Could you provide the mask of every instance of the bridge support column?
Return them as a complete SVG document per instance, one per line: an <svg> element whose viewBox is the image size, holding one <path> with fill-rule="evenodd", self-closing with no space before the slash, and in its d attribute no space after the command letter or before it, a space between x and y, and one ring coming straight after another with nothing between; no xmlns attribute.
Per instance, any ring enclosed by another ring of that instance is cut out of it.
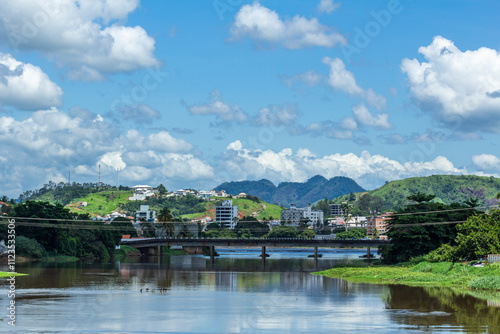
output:
<svg viewBox="0 0 500 334"><path fill-rule="evenodd" d="M318 246L314 247L314 258L317 259L318 257L318 247L316 247Z"/></svg>
<svg viewBox="0 0 500 334"><path fill-rule="evenodd" d="M266 254L266 247L264 246L262 246L262 252L261 254L262 260L261 259L262 263L263 268L265 268Z"/></svg>
<svg viewBox="0 0 500 334"><path fill-rule="evenodd" d="M367 247L367 259L370 259L371 257L370 247Z"/></svg>
<svg viewBox="0 0 500 334"><path fill-rule="evenodd" d="M210 258L212 263L214 263L215 255L215 251L214 246L210 246Z"/></svg>
<svg viewBox="0 0 500 334"><path fill-rule="evenodd" d="M157 248L157 256L162 256L162 246L158 245Z"/></svg>

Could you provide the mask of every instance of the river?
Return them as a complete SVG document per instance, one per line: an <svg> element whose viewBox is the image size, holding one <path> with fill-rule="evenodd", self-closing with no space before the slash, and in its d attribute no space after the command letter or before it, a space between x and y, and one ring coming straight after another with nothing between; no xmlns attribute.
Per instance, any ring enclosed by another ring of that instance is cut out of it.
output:
<svg viewBox="0 0 500 334"><path fill-rule="evenodd" d="M209 258L201 256L175 256L131 258L101 263L30 263L17 265L18 271L30 274L16 279L16 328L8 326L8 283L3 279L0 289L0 331L4 332L33 333L423 333L500 333L500 303L490 300L480 299L446 288L430 288L360 284L313 275L310 272L329 268L335 265L359 260L359 256L365 254L365 250L344 250L320 249L323 257L317 260L306 257L313 251L301 249L268 249L270 256L263 264L259 257L260 249L217 249L221 256L212 264Z"/></svg>

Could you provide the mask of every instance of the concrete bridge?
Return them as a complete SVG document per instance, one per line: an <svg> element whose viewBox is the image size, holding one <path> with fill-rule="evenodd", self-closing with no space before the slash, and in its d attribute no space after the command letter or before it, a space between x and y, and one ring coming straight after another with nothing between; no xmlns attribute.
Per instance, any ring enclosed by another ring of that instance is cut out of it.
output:
<svg viewBox="0 0 500 334"><path fill-rule="evenodd" d="M283 238L271 239L263 238L241 239L215 239L193 238L145 238L143 239L122 239L121 244L130 246L139 249L145 249L147 254L154 255L156 247L157 254L161 255L161 246L201 247L205 246L210 248L210 256L212 261L214 261L215 251L215 246L232 247L262 247L262 259L264 262L266 255L266 247L314 247L314 257L318 258L318 247L331 248L367 248L367 257L370 257L370 248L390 244L389 240L362 240L358 239L352 240L328 239Z"/></svg>

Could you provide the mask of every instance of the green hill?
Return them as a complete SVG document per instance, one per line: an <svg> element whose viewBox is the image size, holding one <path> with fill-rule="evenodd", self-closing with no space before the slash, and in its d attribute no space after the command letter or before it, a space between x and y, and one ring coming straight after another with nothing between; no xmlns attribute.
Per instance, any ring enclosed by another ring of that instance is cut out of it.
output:
<svg viewBox="0 0 500 334"><path fill-rule="evenodd" d="M257 202L253 200L242 198L235 198L237 199L232 199L233 205L238 206L239 215L240 217L252 215L254 213L258 213L257 219L267 219L270 217L274 219L280 219L282 208L279 206L262 201ZM193 219L201 218L207 216L215 218L215 206L220 204L224 198L216 198L216 201L212 202L206 202L205 206L206 210L202 212L191 214L181 216L182 218Z"/></svg>
<svg viewBox="0 0 500 334"><path fill-rule="evenodd" d="M448 204L455 202L463 202L470 198L477 198L479 206L486 206L495 205L499 202L493 197L500 192L500 179L492 177L485 177L470 175L435 175L427 177L417 177L401 180L389 182L377 189L370 191L355 194L357 201L364 194L368 193L373 196L380 196L383 200L382 210L387 211L403 207L408 204L406 197L416 192L426 193L435 195L436 197L433 201ZM340 203L349 199L349 195L345 195L334 199L333 203Z"/></svg>
<svg viewBox="0 0 500 334"><path fill-rule="evenodd" d="M227 182L222 184L215 188L216 191L224 190L229 194L237 195L243 193L258 197L267 202L288 206L293 203L299 206L305 206L311 203L314 203L327 197L332 198L353 192L358 192L365 191L353 180L346 177L335 177L328 180L322 176L317 175L304 182L284 182L276 186L270 181L265 179L257 181L249 181Z"/></svg>
<svg viewBox="0 0 500 334"><path fill-rule="evenodd" d="M70 210L70 212L87 213L92 216L96 216L98 215L103 216L112 212L119 209L122 204L128 201L128 198L134 193L131 191L118 191L104 191L96 193L92 193L84 197L73 200L73 203L66 205ZM87 206L84 207L79 205L79 202L86 202Z"/></svg>

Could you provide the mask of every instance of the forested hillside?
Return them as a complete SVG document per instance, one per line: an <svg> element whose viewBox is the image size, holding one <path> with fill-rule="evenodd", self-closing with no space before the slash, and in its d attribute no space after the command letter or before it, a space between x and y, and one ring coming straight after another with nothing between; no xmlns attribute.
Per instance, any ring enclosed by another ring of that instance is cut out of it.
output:
<svg viewBox="0 0 500 334"><path fill-rule="evenodd" d="M406 197L414 193L418 192L435 195L433 202L449 204L456 202L462 203L471 198L477 198L479 206L488 206L495 205L499 202L495 197L500 191L500 179L492 177L485 177L470 175L435 175L427 177L418 177L389 182L377 189L363 193L358 193L353 196L348 195L339 197L333 200L334 203L339 203L355 197L358 202L363 194L367 194L382 198L382 211L393 210L406 206L408 203Z"/></svg>

